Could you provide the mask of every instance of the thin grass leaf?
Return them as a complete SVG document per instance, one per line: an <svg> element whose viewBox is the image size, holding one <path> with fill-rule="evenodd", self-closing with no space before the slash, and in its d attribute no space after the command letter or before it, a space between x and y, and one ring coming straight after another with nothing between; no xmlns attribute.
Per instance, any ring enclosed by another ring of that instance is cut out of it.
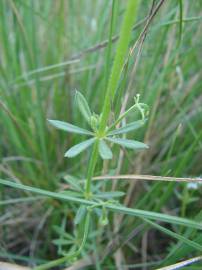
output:
<svg viewBox="0 0 202 270"><path fill-rule="evenodd" d="M76 91L76 97L75 95L77 105L81 113L88 123L90 123L90 121L92 114L90 110L89 106L84 96L78 91Z"/></svg>
<svg viewBox="0 0 202 270"><path fill-rule="evenodd" d="M146 220L144 221L148 223L157 229L170 236L190 246L197 250L202 251L202 245L199 244L186 238L181 235L171 231L166 228L165 228L162 226L147 219L143 219Z"/></svg>
<svg viewBox="0 0 202 270"><path fill-rule="evenodd" d="M114 198L121 197L125 195L125 193L120 191L112 191L110 192L102 192L95 194L95 197L99 198L108 199Z"/></svg>
<svg viewBox="0 0 202 270"><path fill-rule="evenodd" d="M135 216L140 218L144 218L148 219L157 220L164 222L186 226L188 227L197 229L202 230L202 223L200 222L178 217L165 214L137 209L128 208L124 206L119 206L112 204L106 204L105 207L110 211L122 214L126 214L131 216ZM82 204L88 206L95 206L98 204L95 202L90 200L74 197L60 193L58 193L38 188L36 188L17 183L11 181L0 179L0 184L14 188L21 189L19 190L29 191L38 194L53 198L71 202Z"/></svg>
<svg viewBox="0 0 202 270"><path fill-rule="evenodd" d="M106 139L113 143L118 144L124 147L132 149L145 149L150 148L145 144L143 143L138 141L125 139L119 138L113 138L107 137Z"/></svg>
<svg viewBox="0 0 202 270"><path fill-rule="evenodd" d="M156 269L157 270L172 270L181 269L181 268L197 262L202 260L202 256L197 256L199 257L195 257L181 262L175 264L160 268Z"/></svg>
<svg viewBox="0 0 202 270"><path fill-rule="evenodd" d="M95 139L96 138L91 138L91 139L84 141L72 147L66 152L64 156L67 157L71 158L76 156L86 149L94 143Z"/></svg>
<svg viewBox="0 0 202 270"><path fill-rule="evenodd" d="M131 131L135 130L141 127L145 124L146 121L140 120L136 121L135 121L131 123L127 124L126 125L122 127L109 132L107 135L111 136L120 134L127 133Z"/></svg>
<svg viewBox="0 0 202 270"><path fill-rule="evenodd" d="M129 0L127 4L127 6L124 17L120 33L120 37L117 46L115 57L112 68L108 83L103 107L103 111L100 124L100 131L104 131L107 124L107 122L110 112L111 108L111 104L114 100L115 93L117 88L123 67L131 36L131 32L133 27L134 22L136 18L137 11L139 4L139 0L133 1L135 0Z"/></svg>
<svg viewBox="0 0 202 270"><path fill-rule="evenodd" d="M58 246L69 245L73 244L73 241L64 239L54 239L56 240L52 240L52 243Z"/></svg>
<svg viewBox="0 0 202 270"><path fill-rule="evenodd" d="M179 46L182 40L183 25L183 2L182 0L178 0L179 2L179 16L180 14L179 18L180 16L179 21Z"/></svg>
<svg viewBox="0 0 202 270"><path fill-rule="evenodd" d="M42 200L44 199L44 197L36 196L38 197L34 196L36 197L31 197L19 198L11 199L0 201L0 206L3 205L13 204L20 203L27 203L35 201Z"/></svg>
<svg viewBox="0 0 202 270"><path fill-rule="evenodd" d="M99 143L99 153L102 159L106 160L107 159L112 159L113 155L110 148L108 146L104 140L100 140Z"/></svg>
<svg viewBox="0 0 202 270"><path fill-rule="evenodd" d="M55 127L55 128L59 129L72 133L82 134L89 135L93 135L93 133L89 131L79 127L66 122L61 121L57 120L49 120L48 118L49 123Z"/></svg>
<svg viewBox="0 0 202 270"><path fill-rule="evenodd" d="M83 196L83 194L79 192L68 190L65 190L61 191L61 193L71 196L78 197L82 198Z"/></svg>

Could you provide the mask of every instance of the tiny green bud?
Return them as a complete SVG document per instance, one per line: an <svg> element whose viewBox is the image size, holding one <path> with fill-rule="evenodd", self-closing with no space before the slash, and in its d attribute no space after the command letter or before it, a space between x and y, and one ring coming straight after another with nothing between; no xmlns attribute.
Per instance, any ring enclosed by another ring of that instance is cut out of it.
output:
<svg viewBox="0 0 202 270"><path fill-rule="evenodd" d="M99 224L102 226L106 226L109 222L107 215L107 212L105 207L103 207L102 210L102 215L99 221Z"/></svg>
<svg viewBox="0 0 202 270"><path fill-rule="evenodd" d="M108 225L109 221L107 217L103 218L102 217L99 221L99 223L101 226L105 226Z"/></svg>
<svg viewBox="0 0 202 270"><path fill-rule="evenodd" d="M99 116L97 114L93 113L92 117L91 115L90 123L93 130L97 130L99 126Z"/></svg>

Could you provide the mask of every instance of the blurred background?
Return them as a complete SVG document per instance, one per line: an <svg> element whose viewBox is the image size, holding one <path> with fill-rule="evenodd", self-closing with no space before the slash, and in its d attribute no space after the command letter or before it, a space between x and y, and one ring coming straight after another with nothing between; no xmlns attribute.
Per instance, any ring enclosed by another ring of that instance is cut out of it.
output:
<svg viewBox="0 0 202 270"><path fill-rule="evenodd" d="M65 121L86 128L75 105L74 95L76 88L84 95L95 112L100 113L103 103L106 83L113 60L116 46L116 37L112 47L112 54L106 68L106 40L108 39L112 6L112 1L104 0L43 0L0 0L0 178L53 191L60 191L65 184L64 177L68 174L81 178L86 174L86 166L90 152L80 155L74 159L67 159L63 157L67 148L81 141L80 137L57 130L48 125L47 118ZM161 1L141 1L135 29L132 34L131 47L135 45L133 54L129 55L119 86L119 92L111 109L116 117L122 109L127 108L132 104L134 95L140 92L142 101L150 106L150 115L146 126L128 136L147 143L151 149L143 152L123 151L114 147L115 154L112 161L103 165L101 160L96 169L97 175L108 174L143 174L180 177L200 177L202 173L202 26L202 1L183 0L183 24L180 18L179 1L164 1L147 28L143 33L149 15ZM69 245L55 240L65 232L70 236L74 230L73 219L77 207L73 204L35 196L28 192L11 189L0 185L0 257L4 260L29 265L56 258L64 250L68 250ZM94 230L95 240L90 239L84 254L96 252L96 262L92 269L121 269L119 265L125 265L125 269L154 269L147 263L160 261L164 264L170 264L188 256L197 256L200 252L192 247L171 238L131 217L123 217L111 216L110 225L101 232ZM97 183L107 190L116 189L125 191L126 195L124 203L131 207L166 213L202 221L202 190L200 185L183 183L153 182L108 181L104 184ZM202 235L194 229L180 228L173 226L173 230L202 245ZM124 12L126 1L118 0L113 36L118 36ZM117 218L121 223L119 230L115 233ZM113 239L117 239L111 250L109 245ZM136 115L130 115L128 120L133 120ZM104 257L99 258L100 252Z"/></svg>

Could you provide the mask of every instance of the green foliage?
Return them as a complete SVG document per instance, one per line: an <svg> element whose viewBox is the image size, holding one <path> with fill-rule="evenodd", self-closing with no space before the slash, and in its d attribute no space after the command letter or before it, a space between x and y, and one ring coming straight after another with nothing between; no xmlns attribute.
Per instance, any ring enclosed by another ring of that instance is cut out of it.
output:
<svg viewBox="0 0 202 270"><path fill-rule="evenodd" d="M144 149L149 147L146 144L136 141L129 140L118 138L112 137L119 134L123 134L136 129L142 127L145 122L145 108L147 104L139 103L139 96L135 101L135 107L140 111L142 116L142 120L135 121L124 126L113 130L112 127L116 126L117 123L125 117L128 113L123 116L120 116L118 121L113 122L110 129L106 128L105 133L101 132L99 127L101 116L95 116L95 112L92 116L88 103L82 94L77 91L76 94L76 99L78 107L81 112L83 116L91 125L92 131L86 130L77 126L71 124L56 120L48 120L50 124L59 129L69 132L81 134L91 135L95 136L72 147L65 153L65 157L71 158L76 156L86 149L90 146L97 141L99 141L98 146L100 155L102 159L112 159L112 153L105 140L109 141L127 148L134 149ZM127 111L130 112L132 107L134 111L134 105Z"/></svg>
<svg viewBox="0 0 202 270"><path fill-rule="evenodd" d="M76 95L75 97L77 105L81 113L86 120L87 122L91 123L91 119L92 115L88 104L86 100L82 94L78 91L76 91Z"/></svg>
<svg viewBox="0 0 202 270"><path fill-rule="evenodd" d="M112 135L110 136L117 135L127 133L135 130L141 127L145 124L145 121L143 120L137 120L139 121L135 121L131 123L127 124L120 128L118 128L109 132L108 135Z"/></svg>
<svg viewBox="0 0 202 270"><path fill-rule="evenodd" d="M148 17L161 1L138 1L96 0L90 5L86 5L86 0L79 0L79 5L70 0L52 1L43 1L1 0L0 5L0 35L1 45L0 90L0 128L1 132L0 145L0 178L13 181L1 180L0 190L1 222L0 230L1 246L0 255L4 261L18 260L30 266L47 262L46 269L69 264L93 254L94 264L91 269L113 269L117 268L116 250L121 248L123 259L120 263L123 268L143 268L154 269L165 266L200 255L202 242L201 231L201 185L192 186L185 183L150 182L119 179L117 175L131 173L183 177L201 177L201 150L202 146L201 113L201 16L202 2L198 1L181 0L164 2L149 25L146 35L138 41L140 35L148 21ZM96 175L116 175L115 181L107 179L96 181L92 178ZM143 263L140 252L147 241L148 245L145 249L148 261ZM188 269L202 269L199 261ZM64 159L62 153L66 152L75 159ZM82 95L78 90L74 96L74 88L82 89ZM48 122L46 118L64 120L64 122L55 120ZM149 145L148 151L144 144L138 141L143 141ZM141 152L136 147L145 147ZM115 141L121 143L114 147ZM122 25L124 15L127 18ZM155 244L147 240L152 238ZM54 261L59 256L65 257ZM52 125L62 131L55 130ZM124 207L128 202L130 207ZM37 268L45 269L43 265Z"/></svg>
<svg viewBox="0 0 202 270"><path fill-rule="evenodd" d="M74 220L75 225L78 225L82 220L86 214L87 210L85 206L81 205L78 209L77 213Z"/></svg>
<svg viewBox="0 0 202 270"><path fill-rule="evenodd" d="M95 142L95 138L91 138L91 139L84 141L83 142L76 145L71 148L65 153L65 157L67 157L71 158L76 156L80 153L86 149Z"/></svg>
<svg viewBox="0 0 202 270"><path fill-rule="evenodd" d="M93 133L87 130L80 128L76 126L62 121L54 120L48 120L50 124L59 129L63 130L67 132L81 134L88 135L92 135Z"/></svg>
<svg viewBox="0 0 202 270"><path fill-rule="evenodd" d="M145 149L149 147L145 144L137 141L125 139L117 138L111 138L109 137L106 139L114 143L122 146L127 148L134 149L134 150L137 149Z"/></svg>

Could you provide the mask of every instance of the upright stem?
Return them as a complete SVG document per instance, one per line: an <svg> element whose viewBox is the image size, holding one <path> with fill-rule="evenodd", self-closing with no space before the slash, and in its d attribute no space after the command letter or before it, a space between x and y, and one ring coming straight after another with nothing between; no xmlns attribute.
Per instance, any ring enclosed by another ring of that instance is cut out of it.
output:
<svg viewBox="0 0 202 270"><path fill-rule="evenodd" d="M114 97L115 93L121 74L122 69L130 40L130 36L132 29L138 6L140 0L129 0L127 6L122 25L120 34L120 38L117 47L116 54L110 78L109 79L103 107L99 130L99 134L102 136L104 133L107 125L107 121L109 116L110 110L110 104ZM98 149L99 141L98 139L94 145L88 168L86 184L85 193L86 198L91 198L91 180L94 172L98 157Z"/></svg>
<svg viewBox="0 0 202 270"><path fill-rule="evenodd" d="M91 213L90 210L89 210L85 219L84 229L84 233L82 241L80 246L78 250L74 252L70 253L66 256L63 257L56 260L51 261L47 263L46 263L34 268L33 270L44 270L52 268L56 266L64 263L79 255L81 255L80 254L84 247L88 236L88 234L90 223L90 217Z"/></svg>
<svg viewBox="0 0 202 270"><path fill-rule="evenodd" d="M116 54L110 78L109 79L103 107L101 120L99 130L99 135L103 136L102 135L105 131L110 111L110 105L111 101L113 101L115 93L120 77L125 58L130 40L130 36L135 19L138 5L140 0L128 0L128 2L121 29L119 42L118 42ZM88 235L90 218L90 214L88 214L85 219L85 230L83 240L80 248L74 253L61 258L43 265L34 268L34 270L43 270L48 269L63 263L74 256L78 256L83 248L85 244ZM99 139L96 139L93 148L91 157L88 165L86 185L85 188L85 195L86 199L91 199L91 185L92 177L94 173L96 164L97 164L98 155Z"/></svg>
<svg viewBox="0 0 202 270"><path fill-rule="evenodd" d="M96 139L95 143L94 144L92 152L89 163L88 167L86 183L85 191L85 195L86 199L90 199L91 195L91 180L93 176L94 172L98 157L98 153L99 139Z"/></svg>

